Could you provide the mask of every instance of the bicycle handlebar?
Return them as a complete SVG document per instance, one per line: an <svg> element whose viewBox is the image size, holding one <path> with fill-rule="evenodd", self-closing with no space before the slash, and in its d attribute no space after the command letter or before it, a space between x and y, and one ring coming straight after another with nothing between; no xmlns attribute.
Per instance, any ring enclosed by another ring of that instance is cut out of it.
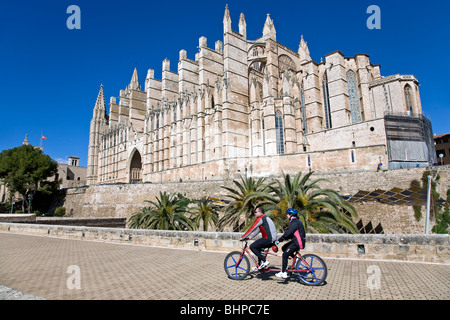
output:
<svg viewBox="0 0 450 320"><path fill-rule="evenodd" d="M239 239L240 243L241 243L240 246L241 248L245 248L248 247L248 243L249 239L247 238L242 238L244 239Z"/></svg>

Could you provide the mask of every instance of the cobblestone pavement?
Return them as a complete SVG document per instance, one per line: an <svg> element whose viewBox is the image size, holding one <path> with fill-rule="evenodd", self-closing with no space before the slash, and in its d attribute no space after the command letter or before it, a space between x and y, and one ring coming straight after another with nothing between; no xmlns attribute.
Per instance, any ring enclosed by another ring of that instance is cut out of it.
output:
<svg viewBox="0 0 450 320"><path fill-rule="evenodd" d="M228 280L223 268L223 263L226 253L182 250L123 244L117 244L78 240L0 233L0 299L24 299L43 298L51 300L160 300L265 300L299 299L304 300L362 300L431 299L446 300L450 299L450 265L377 261L333 259L325 259L328 266L328 275L325 285L318 287L308 287L293 279L282 280L275 277L273 273L256 274L252 273L243 281ZM380 275L380 282L374 282L376 274ZM273 260L271 265L279 265L281 261Z"/></svg>

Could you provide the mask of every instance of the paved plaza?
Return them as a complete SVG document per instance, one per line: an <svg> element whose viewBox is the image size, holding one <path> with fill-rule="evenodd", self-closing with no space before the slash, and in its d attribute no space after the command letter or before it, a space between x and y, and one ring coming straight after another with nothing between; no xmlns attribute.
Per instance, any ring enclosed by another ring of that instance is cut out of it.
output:
<svg viewBox="0 0 450 320"><path fill-rule="evenodd" d="M450 299L450 265L380 261L325 259L328 266L328 275L325 285L318 287L309 287L300 283L294 278L283 280L276 278L273 273L251 273L244 281L229 280L224 272L223 263L226 253L185 250L123 244L106 243L82 240L70 240L58 238L5 233L0 233L0 298L5 299L28 299L36 297L52 300L218 300L355 300L425 300L429 299L446 300ZM271 260L273 265L281 264L281 260Z"/></svg>

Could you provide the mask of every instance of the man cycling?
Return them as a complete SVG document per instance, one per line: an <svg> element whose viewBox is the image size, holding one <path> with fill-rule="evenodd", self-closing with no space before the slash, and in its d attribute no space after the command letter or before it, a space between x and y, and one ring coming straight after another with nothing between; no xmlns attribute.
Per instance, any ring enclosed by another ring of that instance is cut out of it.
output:
<svg viewBox="0 0 450 320"><path fill-rule="evenodd" d="M276 228L272 220L264 214L263 208L259 207L255 209L255 217L257 218L253 224L248 230L241 238L241 240L247 239L251 239L261 232L262 237L251 244L250 247L251 250L258 258L259 269L263 269L269 265L269 261L265 259L262 254L263 249L271 247L273 243L277 239L277 235Z"/></svg>
<svg viewBox="0 0 450 320"><path fill-rule="evenodd" d="M304 248L305 242L305 230L303 224L297 217L298 211L295 209L291 208L286 211L288 219L290 220L290 224L288 228L282 236L275 243L281 242L287 239L291 239L291 241L283 245L282 249L283 253L282 258L282 270L274 275L281 278L287 278L287 274L286 272L288 261L288 256L294 257L295 252L299 250Z"/></svg>

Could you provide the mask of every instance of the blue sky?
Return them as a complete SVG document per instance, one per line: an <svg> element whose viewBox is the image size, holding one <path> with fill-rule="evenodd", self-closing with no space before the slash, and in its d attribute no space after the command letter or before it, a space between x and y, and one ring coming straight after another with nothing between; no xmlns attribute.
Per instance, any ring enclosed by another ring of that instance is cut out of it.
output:
<svg viewBox="0 0 450 320"><path fill-rule="evenodd" d="M102 83L108 105L110 96L116 96L129 84L134 67L138 67L139 79L143 87L148 68L154 69L156 78L161 79L162 61L167 57L171 62L171 70L176 72L179 50L186 49L188 58L194 59L200 36L208 38L208 46L213 48L215 41L222 40L224 5L229 4L233 30L238 30L239 15L243 11L247 25L247 37L252 40L260 38L267 12L274 21L278 41L297 52L301 34L308 44L312 59L318 62L326 54L339 50L349 57L359 53L369 54L372 64L380 64L383 77L393 74L413 74L418 78L424 114L431 120L434 134L450 133L450 109L449 88L445 79L450 72L449 61L450 44L449 3L442 1L387 1L375 0L329 1L276 1L258 0L162 1L128 0L111 1L57 0L29 1L2 0L0 7L0 108L1 112L0 151L21 145L26 133L31 144L40 146L42 133L48 139L43 141L44 152L57 161L67 160L68 156L79 156L82 167L87 165L90 120L99 89ZM66 12L69 5L77 5L81 10L81 29L69 30L65 24L70 15ZM381 29L368 30L366 22L371 15L365 12L370 5L377 5L381 11Z"/></svg>

